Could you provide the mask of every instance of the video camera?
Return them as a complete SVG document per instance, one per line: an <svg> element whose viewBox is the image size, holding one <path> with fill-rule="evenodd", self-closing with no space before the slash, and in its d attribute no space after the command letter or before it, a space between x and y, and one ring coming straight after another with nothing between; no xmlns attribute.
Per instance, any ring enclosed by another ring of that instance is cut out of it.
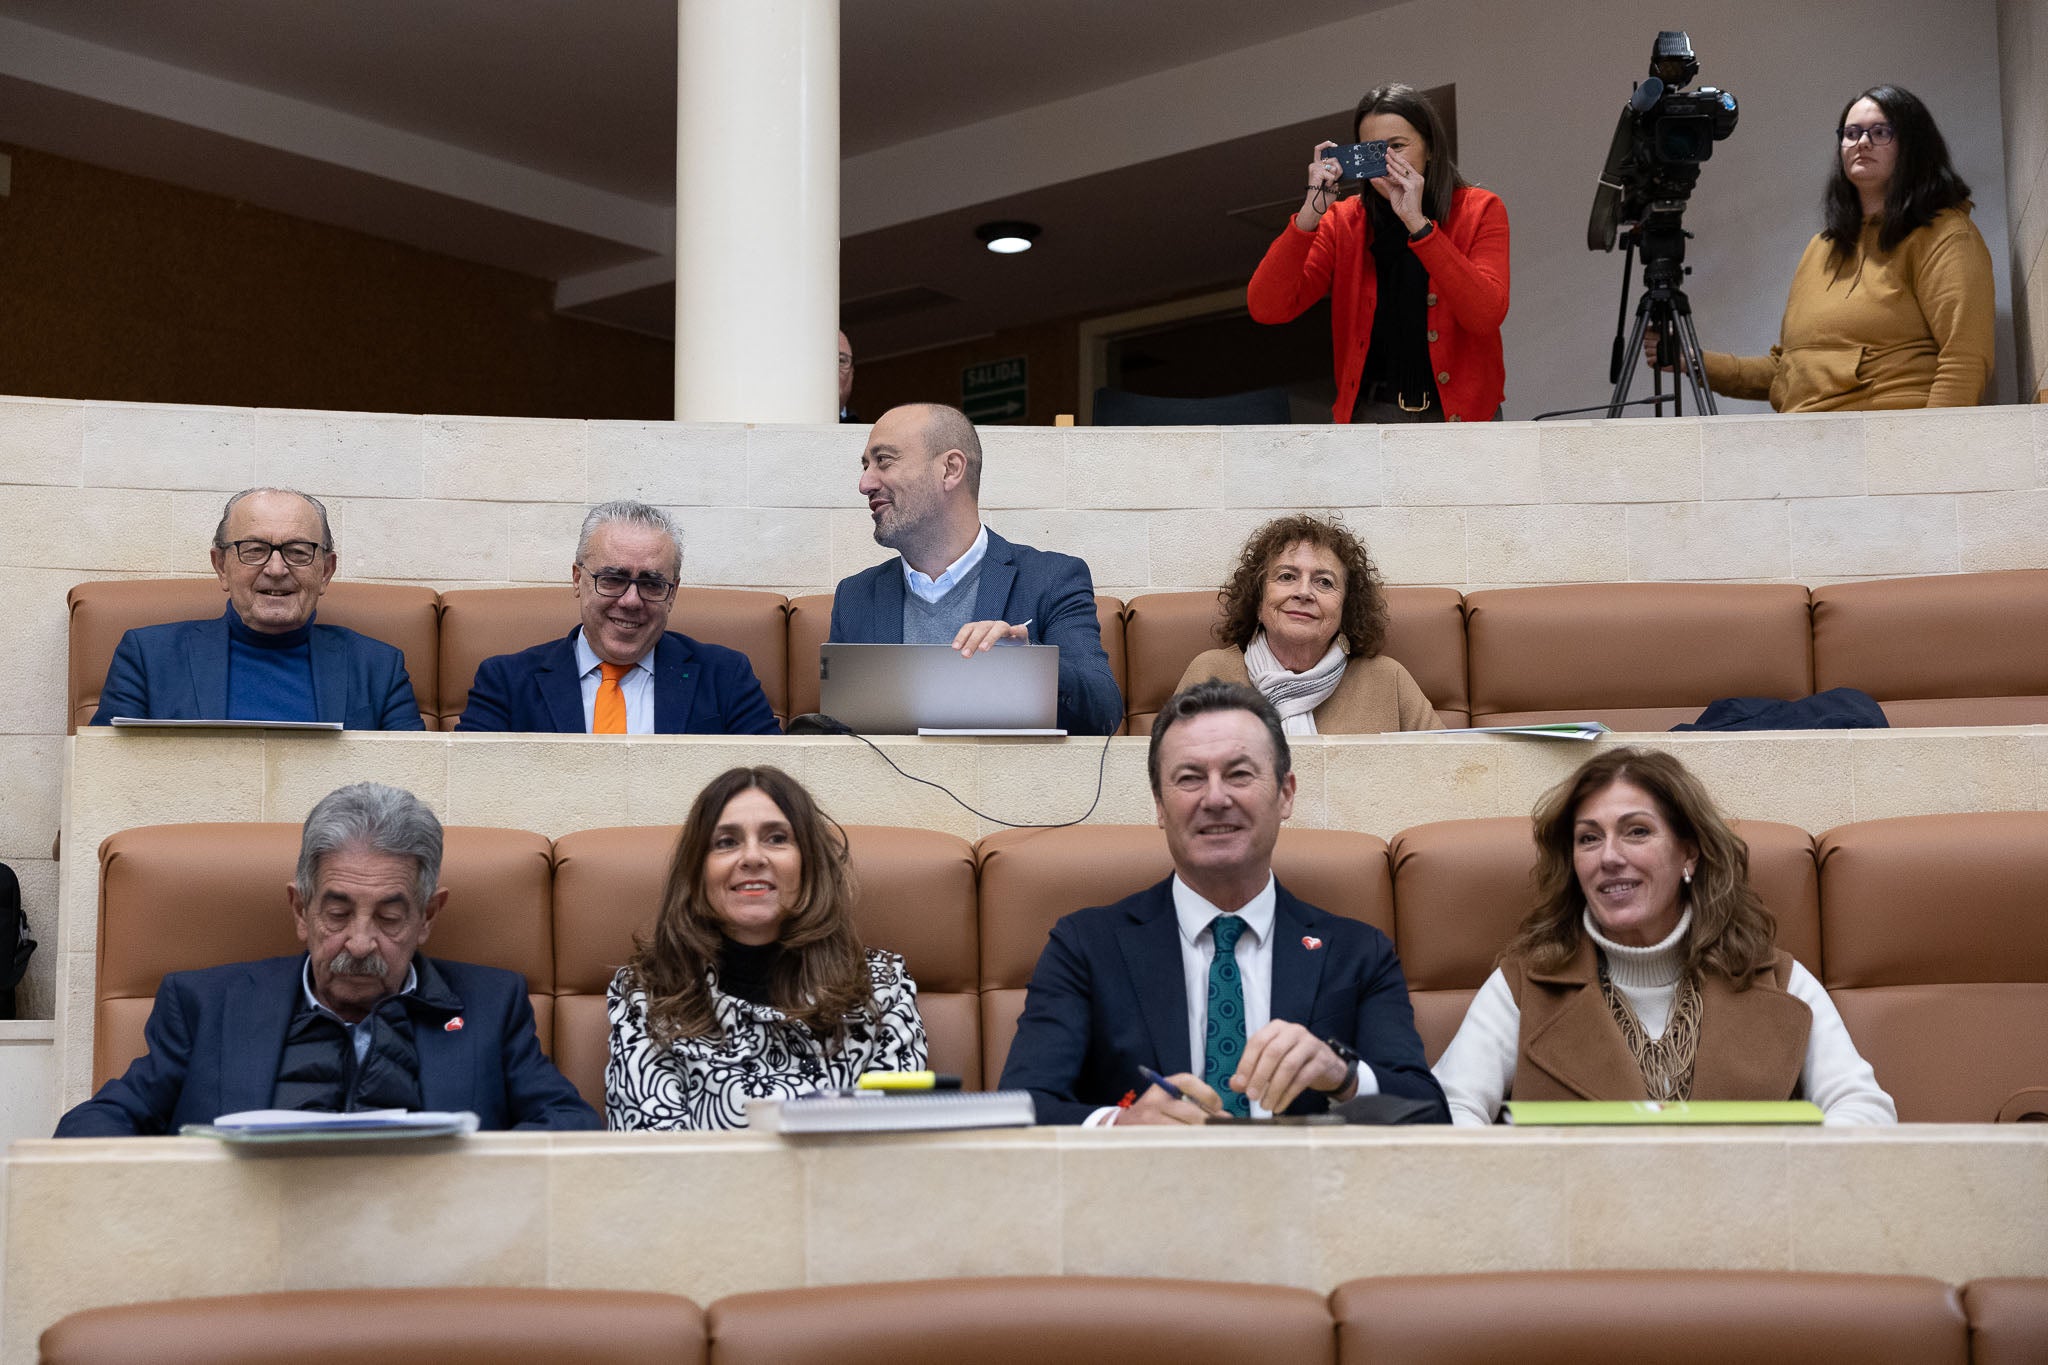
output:
<svg viewBox="0 0 2048 1365"><path fill-rule="evenodd" d="M1700 163L1711 157L1713 144L1730 136L1738 119L1737 101L1732 93L1710 86L1684 90L1700 69L1687 32L1661 30L1653 45L1648 78L1637 84L1619 120L1597 188L1588 233L1589 250L1612 251L1621 224L1640 222L1651 209L1671 213L1681 211L1697 181Z"/></svg>

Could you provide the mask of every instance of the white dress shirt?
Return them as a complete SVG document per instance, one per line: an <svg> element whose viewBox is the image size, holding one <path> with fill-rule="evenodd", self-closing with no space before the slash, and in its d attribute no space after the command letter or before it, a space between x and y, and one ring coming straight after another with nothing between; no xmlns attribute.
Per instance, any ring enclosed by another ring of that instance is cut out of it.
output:
<svg viewBox="0 0 2048 1365"><path fill-rule="evenodd" d="M913 569L904 559L903 564L908 591L929 604L936 604L967 574L981 562L988 548L989 533L985 523L966 552L935 579Z"/></svg>
<svg viewBox="0 0 2048 1365"><path fill-rule="evenodd" d="M658 648L658 644L632 666L619 682L626 709L627 733L632 735L655 734L655 710L653 660ZM593 733L595 700L602 681L602 661L586 641L583 630L579 627L574 643L580 678L584 733Z"/></svg>

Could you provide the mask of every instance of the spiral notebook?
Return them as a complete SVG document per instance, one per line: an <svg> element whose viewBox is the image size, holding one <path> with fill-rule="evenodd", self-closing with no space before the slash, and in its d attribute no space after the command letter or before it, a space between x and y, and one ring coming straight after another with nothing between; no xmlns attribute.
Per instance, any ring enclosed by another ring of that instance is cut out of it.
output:
<svg viewBox="0 0 2048 1365"><path fill-rule="evenodd" d="M749 1129L793 1135L874 1132L905 1132L1034 1126L1035 1112L1029 1092L1019 1090L984 1092L954 1090L913 1093L846 1094L822 1092L789 1100L752 1100L746 1108Z"/></svg>

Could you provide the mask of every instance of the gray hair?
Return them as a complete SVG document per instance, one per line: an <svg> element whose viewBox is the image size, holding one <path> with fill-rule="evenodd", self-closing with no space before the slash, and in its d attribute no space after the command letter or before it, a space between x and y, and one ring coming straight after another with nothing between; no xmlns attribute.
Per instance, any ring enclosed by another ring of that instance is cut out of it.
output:
<svg viewBox="0 0 2048 1365"><path fill-rule="evenodd" d="M278 493L300 498L317 513L320 523L321 547L330 552L336 549L328 512L322 501L311 495L295 489L265 486L244 489L235 493L226 502L214 533L213 544L218 548L227 548L227 525L233 510L240 501L254 494L263 493Z"/></svg>
<svg viewBox="0 0 2048 1365"><path fill-rule="evenodd" d="M576 560L581 564L586 560L589 544L596 531L603 526L615 522L623 522L666 535L674 548L675 556L674 576L680 579L682 559L682 537L679 529L671 517L660 509L636 500L625 499L606 502L592 508L583 521L577 544Z"/></svg>
<svg viewBox="0 0 2048 1365"><path fill-rule="evenodd" d="M311 906L316 894L316 880L322 858L353 846L415 861L415 910L425 906L437 888L443 849L442 825L429 807L412 793L383 784L363 782L339 788L320 800L306 817L295 877L300 902Z"/></svg>

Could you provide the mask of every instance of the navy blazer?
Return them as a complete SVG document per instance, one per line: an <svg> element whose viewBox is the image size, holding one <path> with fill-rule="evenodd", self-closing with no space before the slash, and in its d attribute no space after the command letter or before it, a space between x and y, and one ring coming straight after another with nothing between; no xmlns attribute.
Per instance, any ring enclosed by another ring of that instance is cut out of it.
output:
<svg viewBox="0 0 2048 1365"><path fill-rule="evenodd" d="M162 981L144 1031L148 1049L125 1073L63 1116L54 1136L68 1137L176 1134L183 1124L210 1123L219 1115L271 1107L286 1034L301 995L304 954L168 974ZM602 1120L540 1050L525 980L511 971L434 959L434 965L461 1003L463 1027L457 1030L421 1028L415 1032L424 1109L476 1112L482 1128L599 1129Z"/></svg>
<svg viewBox="0 0 2048 1365"><path fill-rule="evenodd" d="M657 733L780 734L779 726L746 654L670 631L657 642L654 658L654 714ZM555 733L588 733L574 644L578 627L564 637L517 653L488 658L479 667L456 730Z"/></svg>
<svg viewBox="0 0 2048 1365"><path fill-rule="evenodd" d="M1123 722L1123 700L1103 647L1089 568L1078 558L1013 543L990 530L972 620L1030 621L1029 642L1058 646L1058 725L1074 735L1109 735ZM828 641L835 643L902 643L906 588L903 559L898 556L840 581L834 594Z"/></svg>
<svg viewBox="0 0 2048 1365"><path fill-rule="evenodd" d="M1081 910L1058 920L1036 967L1002 1075L1001 1088L1029 1090L1041 1123L1079 1123L1096 1109L1146 1087L1137 1069L1142 1063L1164 1074L1199 1073L1199 1061L1189 1056L1189 1013L1179 931L1169 878L1112 905ZM1310 906L1278 886L1270 1017L1304 1025L1318 1038L1338 1037L1356 1050L1373 1071L1381 1092L1432 1102L1441 1122L1450 1122L1444 1095L1425 1061L1402 972L1392 944L1378 929ZM1313 1113L1328 1109L1328 1095L1310 1090L1297 1098L1287 1113Z"/></svg>
<svg viewBox="0 0 2048 1365"><path fill-rule="evenodd" d="M217 618L154 625L128 630L117 645L91 725L107 725L118 715L161 720L228 718L229 631L226 613ZM400 649L348 629L314 623L309 641L316 718L363 730L419 730L424 729Z"/></svg>

